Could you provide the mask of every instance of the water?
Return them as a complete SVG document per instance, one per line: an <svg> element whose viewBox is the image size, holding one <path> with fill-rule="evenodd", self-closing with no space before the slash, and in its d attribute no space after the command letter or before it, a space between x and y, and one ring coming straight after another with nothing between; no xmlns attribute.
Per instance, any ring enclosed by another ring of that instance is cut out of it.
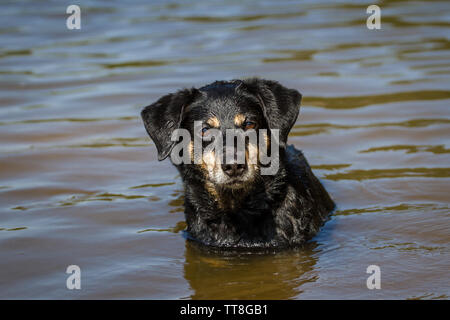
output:
<svg viewBox="0 0 450 320"><path fill-rule="evenodd" d="M277 1L80 1L82 30L66 30L65 1L19 1L1 1L0 21L0 298L84 298L88 299L131 298L247 298L294 299L327 298L448 299L450 295L449 271L450 104L450 4L445 1L408 2L381 1L382 30L366 29L366 8L373 2ZM300 90L304 96L301 114L288 141L304 151L315 172L337 203L337 211L314 239L302 249L263 255L225 255L203 252L187 243L181 234L184 227L182 182L169 161L158 162L154 145L147 136L139 116L140 109L165 94L183 87L200 86L209 82L258 75ZM82 273L81 290L66 290L66 269L68 265L79 265ZM366 289L367 267L374 264L381 268L381 290Z"/></svg>

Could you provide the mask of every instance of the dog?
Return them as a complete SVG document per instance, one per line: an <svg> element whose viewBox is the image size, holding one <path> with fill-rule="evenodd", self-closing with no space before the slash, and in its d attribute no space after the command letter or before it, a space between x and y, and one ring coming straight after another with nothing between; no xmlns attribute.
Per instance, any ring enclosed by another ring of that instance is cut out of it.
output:
<svg viewBox="0 0 450 320"><path fill-rule="evenodd" d="M302 152L287 143L288 135L298 116L302 96L297 90L289 89L274 81L257 78L239 80L218 81L199 88L184 89L164 96L142 110L141 115L147 132L156 146L160 162L168 157L181 139L173 139L174 130L181 129L193 136L205 136L210 130L227 135L229 130L265 132L257 137L257 144L245 141L244 163L217 161L214 150L206 152L207 141L202 141L200 147L203 152L199 157L195 154L192 140L178 155L197 162L189 163L172 162L179 171L184 185L185 196L184 200L187 238L203 245L220 249L233 248L281 248L301 246L315 235L336 206L328 193L313 173ZM257 156L255 161L249 161L250 153L264 149L269 155L269 145L277 162L276 171L271 174L262 174L262 170L267 168ZM227 145L222 152L233 150ZM262 139L265 147L260 147Z"/></svg>

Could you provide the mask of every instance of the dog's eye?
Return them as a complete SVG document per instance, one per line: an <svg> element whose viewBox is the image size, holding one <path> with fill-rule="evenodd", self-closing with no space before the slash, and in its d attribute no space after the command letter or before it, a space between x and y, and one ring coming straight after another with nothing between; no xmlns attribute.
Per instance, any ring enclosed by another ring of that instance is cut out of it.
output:
<svg viewBox="0 0 450 320"><path fill-rule="evenodd" d="M201 131L202 132L202 136L206 134L206 133L209 129L209 127L203 127Z"/></svg>
<svg viewBox="0 0 450 320"><path fill-rule="evenodd" d="M249 121L247 121L243 123L244 129L245 130L254 129L256 127L256 123Z"/></svg>

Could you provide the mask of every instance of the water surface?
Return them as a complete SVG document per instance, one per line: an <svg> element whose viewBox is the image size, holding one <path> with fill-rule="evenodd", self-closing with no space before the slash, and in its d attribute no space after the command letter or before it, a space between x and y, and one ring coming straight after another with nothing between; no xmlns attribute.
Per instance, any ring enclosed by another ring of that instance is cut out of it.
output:
<svg viewBox="0 0 450 320"><path fill-rule="evenodd" d="M241 298L246 299L380 299L448 299L450 295L449 271L450 107L450 4L446 1L407 2L399 1L379 1L382 12L382 30L366 29L366 8L373 2L279 1L78 1L82 12L82 30L66 30L65 1L24 1L2 1L0 17L0 298L171 299ZM216 80L253 76L274 79L303 93L304 99L299 118L288 141L304 151L315 172L337 203L337 210L318 235L302 249L277 253L229 255L201 252L184 240L183 192L179 176L168 161L158 163L154 144L148 139L139 116L140 109L163 95L183 87L200 86ZM67 290L65 269L70 265L79 265L82 271L82 290ZM366 268L373 263L381 268L381 290L368 290Z"/></svg>

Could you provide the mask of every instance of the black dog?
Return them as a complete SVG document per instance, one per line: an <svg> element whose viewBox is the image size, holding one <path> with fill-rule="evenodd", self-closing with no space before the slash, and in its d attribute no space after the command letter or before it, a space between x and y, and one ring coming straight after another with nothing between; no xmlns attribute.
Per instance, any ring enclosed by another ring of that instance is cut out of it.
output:
<svg viewBox="0 0 450 320"><path fill-rule="evenodd" d="M163 160L170 154L177 142L170 139L174 130L182 128L187 130L192 136L196 135L194 121L201 121L202 125L200 134L204 136L212 128L224 133L226 129L259 130L265 129L269 132L279 129L278 154L278 169L274 175L261 175L263 166L259 160L255 164L248 163L249 149L256 146L245 143L245 163L218 164L213 159L215 153L205 153L197 164L175 164L181 175L185 188L185 213L189 238L206 245L222 248L262 248L289 247L302 244L315 235L334 207L334 203L312 171L301 151L286 145L288 135L298 116L300 105L301 95L298 91L286 88L274 81L253 78L245 80L218 81L198 89L186 89L164 96L154 103L144 108L141 114L147 131L154 142L158 151L158 159ZM273 143L272 136L265 135L264 139L267 147ZM190 160L195 158L191 141L188 151ZM202 149L207 144L202 140Z"/></svg>

